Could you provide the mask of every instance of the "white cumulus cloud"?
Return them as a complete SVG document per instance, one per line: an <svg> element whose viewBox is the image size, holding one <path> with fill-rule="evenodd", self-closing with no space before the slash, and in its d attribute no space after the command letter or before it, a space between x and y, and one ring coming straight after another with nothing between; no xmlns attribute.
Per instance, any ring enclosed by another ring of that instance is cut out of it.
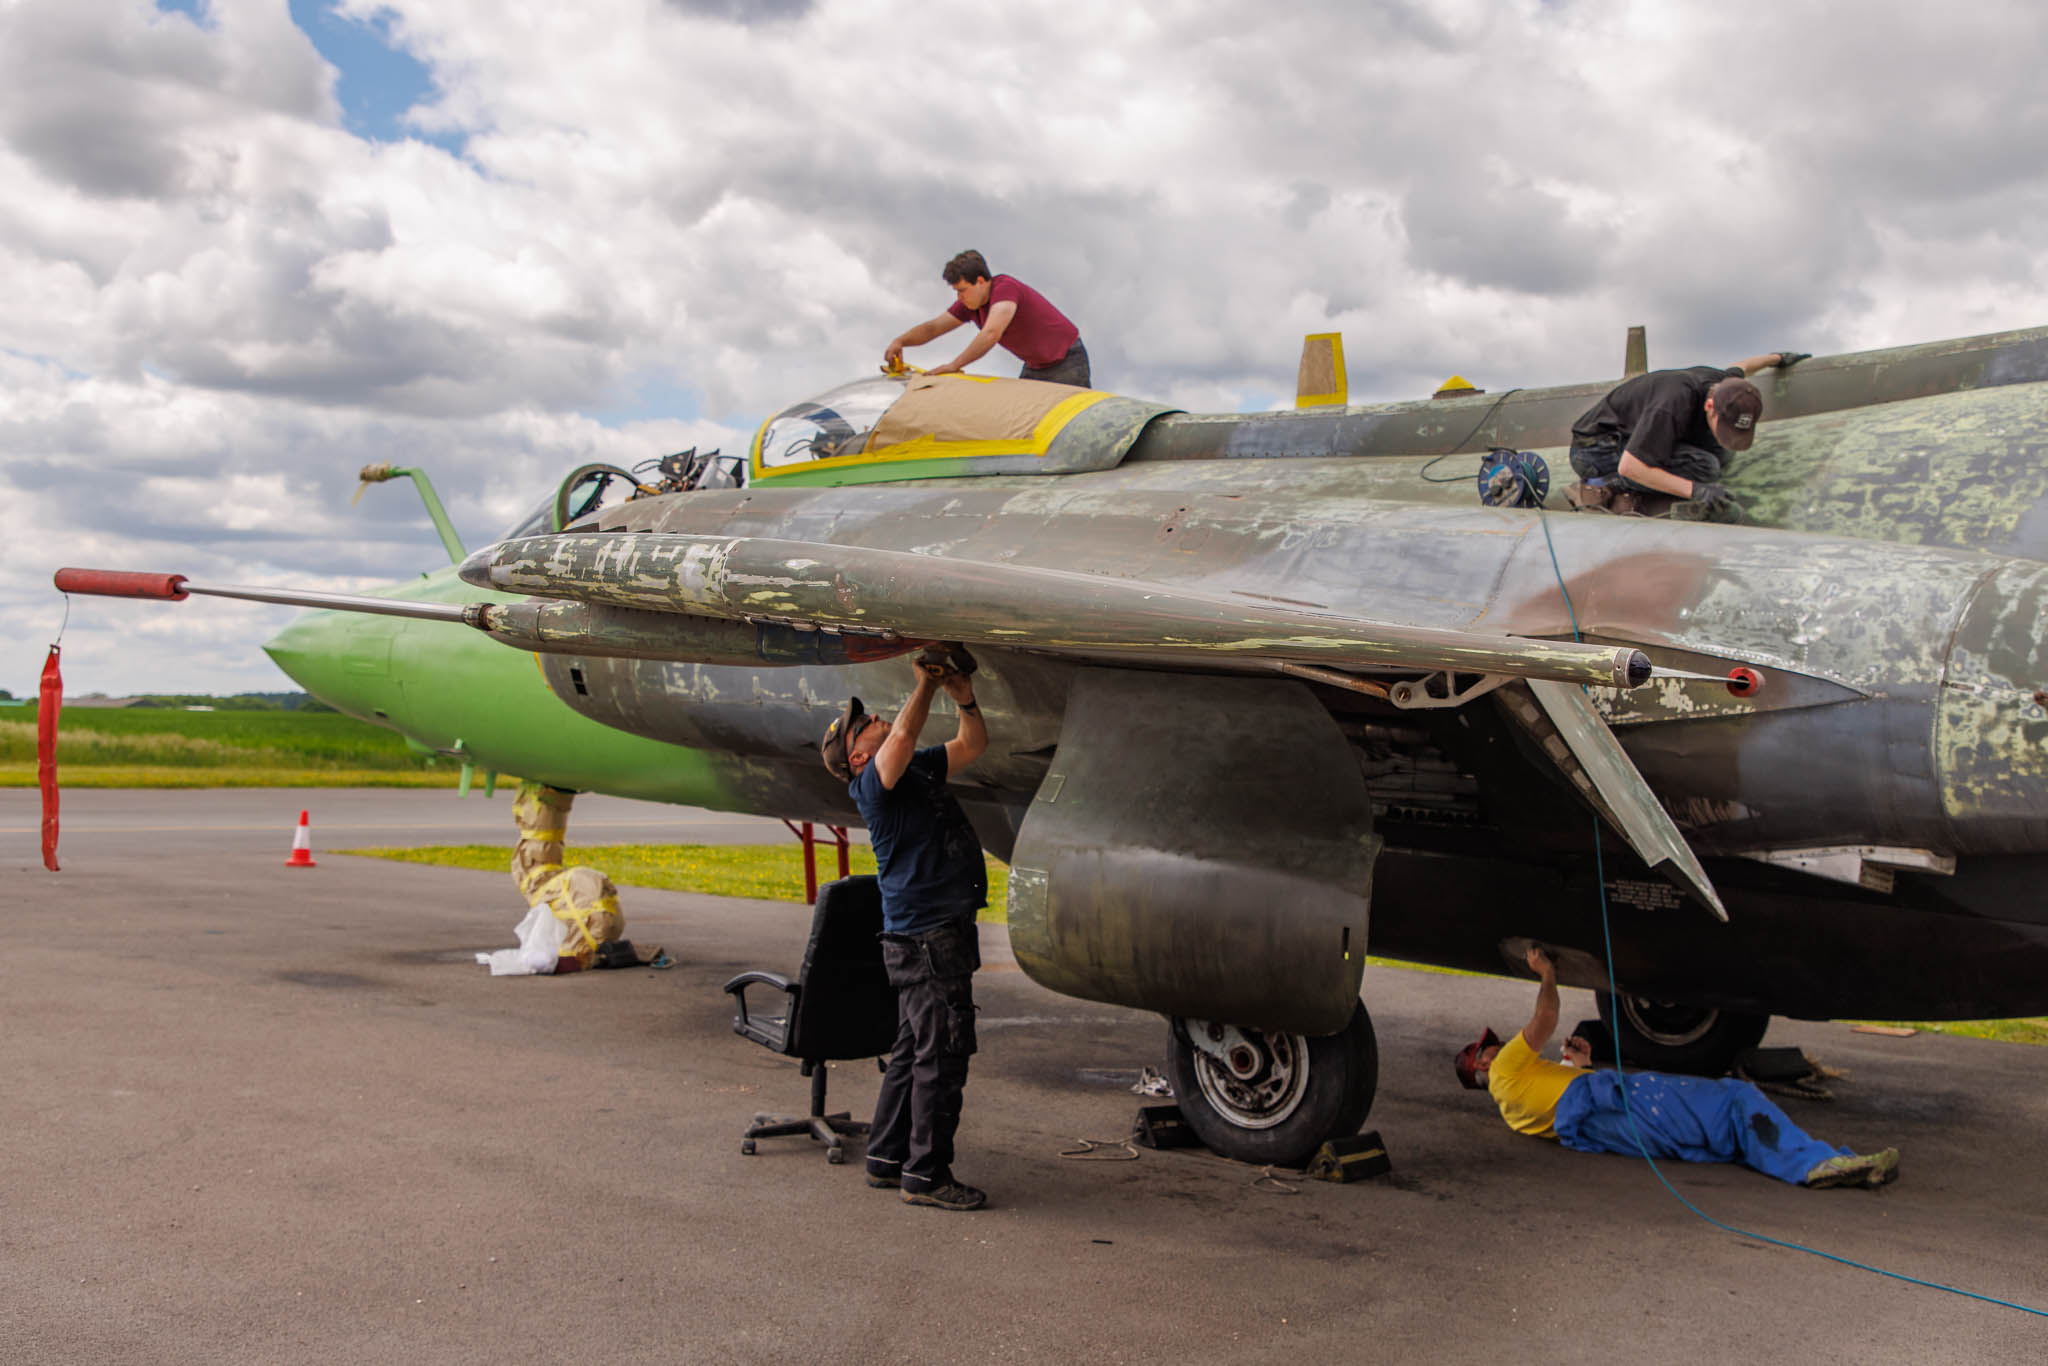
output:
<svg viewBox="0 0 2048 1366"><path fill-rule="evenodd" d="M2048 12L2022 3L1706 6L1639 0L1325 0L1257 11L1215 0L1138 0L1088 11L1037 0L971 10L909 0L341 0L337 19L386 35L432 78L404 141L372 142L349 131L337 73L277 0L209 0L199 20L138 0L13 0L0 6L0 490L14 523L0 567L0 686L24 692L62 609L48 576L61 563L168 569L211 580L358 588L435 564L440 547L407 493L384 487L350 507L356 468L379 459L427 468L473 543L501 529L579 462L630 463L693 443L738 448L767 411L871 368L887 338L948 302L938 265L968 245L1042 289L1082 325L1101 385L1206 410L1268 405L1289 394L1301 334L1343 329L1354 397L1414 397L1456 371L1494 390L1614 374L1628 324L1648 324L1654 362L1721 361L1785 345L1823 353L2048 322L2048 99L2037 76ZM187 603L171 610L80 599L66 641L74 687L284 687L255 647L288 613ZM957 333L915 359L950 357Z"/></svg>

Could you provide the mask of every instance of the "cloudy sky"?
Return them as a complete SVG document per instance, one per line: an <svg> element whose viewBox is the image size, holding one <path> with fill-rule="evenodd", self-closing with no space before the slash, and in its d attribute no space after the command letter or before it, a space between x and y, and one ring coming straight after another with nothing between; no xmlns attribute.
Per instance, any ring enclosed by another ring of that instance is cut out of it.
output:
<svg viewBox="0 0 2048 1366"><path fill-rule="evenodd" d="M1343 330L1354 400L1421 396L1454 371L1492 389L1615 375L1627 324L1648 325L1653 364L1721 362L1780 346L1830 353L2048 322L2048 7L2024 3L1691 4L1673 0L1318 0L1261 7L1215 0L971 4L865 0L0 0L0 633L0 687L27 694L64 610L48 576L64 563L169 570L203 581L359 589L445 561L410 489L386 485L350 506L357 468L377 459L427 467L472 547L503 529L578 462L629 463L695 443L738 449L767 410L873 368L888 337L950 301L937 267L967 245L1046 292L1083 327L1099 386L1204 410L1263 409L1289 400L1302 333ZM201 601L166 607L76 598L63 643L72 692L289 688L256 648L290 612ZM950 358L961 332L911 358Z"/></svg>

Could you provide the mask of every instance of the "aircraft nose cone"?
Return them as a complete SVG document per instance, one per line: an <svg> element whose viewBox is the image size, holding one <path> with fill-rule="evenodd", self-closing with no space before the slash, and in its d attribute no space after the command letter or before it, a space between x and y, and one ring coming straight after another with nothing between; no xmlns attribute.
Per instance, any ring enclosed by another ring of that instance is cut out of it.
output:
<svg viewBox="0 0 2048 1366"><path fill-rule="evenodd" d="M2011 853L2048 850L2048 564L2013 560L1981 584L1966 607L1950 646L1936 708L1935 747L1945 813L1955 829L1958 852Z"/></svg>
<svg viewBox="0 0 2048 1366"><path fill-rule="evenodd" d="M351 715L382 721L394 714L399 693L391 674L391 648L397 619L385 617L361 617L339 612L313 611L298 616L261 647L277 666L314 697Z"/></svg>
<svg viewBox="0 0 2048 1366"><path fill-rule="evenodd" d="M457 568L457 575L466 583L478 588L491 589L500 586L492 580L492 570L499 547L494 545L470 553Z"/></svg>

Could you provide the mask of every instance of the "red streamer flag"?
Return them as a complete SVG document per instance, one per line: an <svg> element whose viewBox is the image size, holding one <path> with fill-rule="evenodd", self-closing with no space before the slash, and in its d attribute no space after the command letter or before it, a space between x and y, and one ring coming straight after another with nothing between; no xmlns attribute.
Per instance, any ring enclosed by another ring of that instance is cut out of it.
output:
<svg viewBox="0 0 2048 1366"><path fill-rule="evenodd" d="M59 803L56 762L57 731L62 702L62 683L59 665L60 648L53 643L41 675L38 712L38 773L42 799L42 820L41 847L44 866L51 871L60 871L56 854L59 828Z"/></svg>

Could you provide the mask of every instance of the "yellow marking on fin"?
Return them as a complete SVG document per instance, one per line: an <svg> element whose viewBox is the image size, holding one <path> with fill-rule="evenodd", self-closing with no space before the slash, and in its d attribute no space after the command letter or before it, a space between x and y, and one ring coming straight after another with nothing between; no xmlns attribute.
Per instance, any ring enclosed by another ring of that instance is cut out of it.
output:
<svg viewBox="0 0 2048 1366"><path fill-rule="evenodd" d="M1342 333L1309 334L1305 337L1297 377L1296 409L1320 406L1345 406L1348 402L1348 378L1343 354Z"/></svg>

